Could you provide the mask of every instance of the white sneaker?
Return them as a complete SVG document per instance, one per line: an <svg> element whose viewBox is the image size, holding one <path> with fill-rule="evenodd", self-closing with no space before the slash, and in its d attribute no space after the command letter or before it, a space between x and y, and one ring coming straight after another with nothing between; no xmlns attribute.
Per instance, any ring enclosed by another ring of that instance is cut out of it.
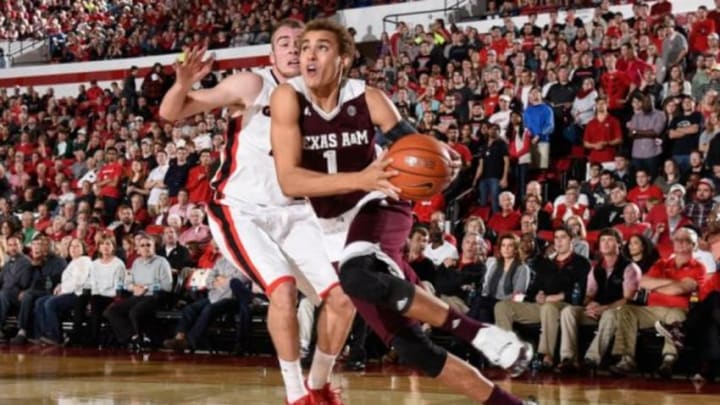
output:
<svg viewBox="0 0 720 405"><path fill-rule="evenodd" d="M520 340L515 333L503 329L493 325L489 325L477 331L478 333L471 343L478 350L493 364L498 366L510 372L511 377L517 377L526 371L532 361L534 352L531 345Z"/></svg>

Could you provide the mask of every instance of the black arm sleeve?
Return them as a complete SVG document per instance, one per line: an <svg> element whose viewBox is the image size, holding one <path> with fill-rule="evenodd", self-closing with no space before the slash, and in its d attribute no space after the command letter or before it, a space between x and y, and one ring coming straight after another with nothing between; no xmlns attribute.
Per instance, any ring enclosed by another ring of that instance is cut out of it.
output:
<svg viewBox="0 0 720 405"><path fill-rule="evenodd" d="M391 142L395 142L396 141L404 136L417 133L416 128L411 124L405 120L401 120L391 129L383 134L386 139Z"/></svg>

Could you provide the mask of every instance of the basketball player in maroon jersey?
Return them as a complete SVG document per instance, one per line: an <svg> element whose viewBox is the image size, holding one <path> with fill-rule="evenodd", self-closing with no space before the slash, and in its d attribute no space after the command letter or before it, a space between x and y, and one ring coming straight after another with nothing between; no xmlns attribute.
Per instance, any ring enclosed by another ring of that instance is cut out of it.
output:
<svg viewBox="0 0 720 405"><path fill-rule="evenodd" d="M418 320L450 332L482 351L491 361L515 372L525 370L533 351L512 333L491 325L479 323L452 309L446 304L413 283L415 275L402 257L402 249L412 224L410 203L397 200L398 189L388 181L395 173L386 170L390 162L382 156L375 158L374 137L376 126L391 141L416 131L399 114L387 97L379 90L367 86L361 81L344 79L343 74L351 64L354 51L353 40L342 26L328 20L316 20L307 24L300 41L301 75L277 87L271 98L271 127L273 154L280 185L286 196L309 196L319 217L328 218L353 212L340 267L340 282L367 323L386 344L395 348L401 360L473 399L492 405L535 404L533 400L524 402L508 393L481 375L477 370L433 343L421 330Z"/></svg>
<svg viewBox="0 0 720 405"><path fill-rule="evenodd" d="M354 314L351 302L339 286L338 277L324 248L324 234L312 209L305 199L292 199L283 195L278 184L270 148L270 119L268 106L271 93L277 85L299 74L297 41L302 30L302 23L295 20L284 20L278 24L271 38L271 68L233 74L211 89L191 90L192 85L210 72L212 59L204 59L205 49L189 49L184 61L176 64L177 81L162 100L159 114L170 122L224 107L229 109L229 128L221 165L213 179L214 197L208 204L209 222L213 236L224 256L248 274L264 290L270 301L268 312L268 328L277 353L286 393L286 403L293 405L342 404L339 394L330 388L329 378L337 355L344 345ZM298 289L316 304L324 300L317 324L317 344L307 382L303 381L299 358L298 322L296 312Z"/></svg>

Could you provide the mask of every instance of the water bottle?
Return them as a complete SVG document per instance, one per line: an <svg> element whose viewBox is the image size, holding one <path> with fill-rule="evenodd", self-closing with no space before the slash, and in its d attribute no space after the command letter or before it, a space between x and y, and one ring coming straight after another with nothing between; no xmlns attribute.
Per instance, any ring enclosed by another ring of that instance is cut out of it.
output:
<svg viewBox="0 0 720 405"><path fill-rule="evenodd" d="M49 275L47 275L45 281L45 290L49 292L52 292L53 283Z"/></svg>
<svg viewBox="0 0 720 405"><path fill-rule="evenodd" d="M197 292L198 289L196 279L192 277L191 277L190 283L191 281L191 292L193 296L194 297Z"/></svg>
<svg viewBox="0 0 720 405"><path fill-rule="evenodd" d="M472 305L477 295L477 290L474 284L471 287L471 288L468 293L467 299L467 303L468 305Z"/></svg>
<svg viewBox="0 0 720 405"><path fill-rule="evenodd" d="M160 290L160 283L156 280L155 279L152 285L152 291L153 295L156 295Z"/></svg>
<svg viewBox="0 0 720 405"><path fill-rule="evenodd" d="M530 366L531 370L531 375L532 377L536 377L541 370L542 368L542 357L543 355L537 352L535 356L531 362Z"/></svg>
<svg viewBox="0 0 720 405"><path fill-rule="evenodd" d="M580 306L582 303L582 292L580 286L580 284L576 282L573 289L571 297L571 304L575 306Z"/></svg>
<svg viewBox="0 0 720 405"><path fill-rule="evenodd" d="M124 278L122 274L121 274L116 281L116 293L118 296L121 295L124 290Z"/></svg>

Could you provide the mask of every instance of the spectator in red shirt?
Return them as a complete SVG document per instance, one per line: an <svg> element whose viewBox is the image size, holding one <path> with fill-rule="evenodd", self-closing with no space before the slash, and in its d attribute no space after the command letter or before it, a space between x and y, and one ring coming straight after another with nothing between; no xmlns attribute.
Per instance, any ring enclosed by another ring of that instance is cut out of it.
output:
<svg viewBox="0 0 720 405"><path fill-rule="evenodd" d="M509 191L505 191L499 194L499 201L500 211L493 213L488 222L487 226L497 234L501 234L517 230L520 228L520 220L521 216L520 212L514 210L515 202L515 197L513 193Z"/></svg>
<svg viewBox="0 0 720 405"><path fill-rule="evenodd" d="M576 186L568 186L565 193L565 199L555 206L552 218L553 219L553 223L556 228L562 226L567 219L572 216L575 215L581 218L587 224L590 218L588 206L579 202L579 188Z"/></svg>
<svg viewBox="0 0 720 405"><path fill-rule="evenodd" d="M706 281L704 286L700 288L700 296L701 300L695 307L691 308L687 316L687 320L684 324L679 322L656 324L656 330L664 336L675 336L674 343L678 346L690 345L698 350L692 358L691 371L697 373L692 377L693 381L713 380L714 374L713 366L720 358L719 338L720 334L720 321L716 315L720 309L720 273L714 272ZM716 263L720 264L720 224L717 223L706 232L704 239Z"/></svg>
<svg viewBox="0 0 720 405"><path fill-rule="evenodd" d="M608 100L604 97L598 97L596 101L596 115L586 126L584 132L584 144L585 148L590 149L588 159L590 163L598 163L607 169L614 169L614 160L617 150L617 146L622 143L622 135L619 122L616 118L609 114L608 107Z"/></svg>
<svg viewBox="0 0 720 405"><path fill-rule="evenodd" d="M665 197L660 187L650 183L651 179L646 169L641 168L636 171L635 177L636 181L636 187L632 188L628 193L628 201L632 202L637 204L643 214L647 212L646 208L646 204L649 199L654 198L661 200Z"/></svg>
<svg viewBox="0 0 720 405"><path fill-rule="evenodd" d="M608 109L615 117L622 117L622 111L630 94L634 91L636 87L628 74L623 71L619 71L616 67L617 57L614 51L610 51L605 54L604 59L605 66L607 70L601 77L600 81L602 93L607 97L608 103Z"/></svg>
<svg viewBox="0 0 720 405"><path fill-rule="evenodd" d="M104 203L104 207L105 223L110 223L115 217L115 212L121 200L121 193L119 187L120 181L123 175L123 167L118 161L118 151L114 148L108 148L105 153L106 162L97 174L97 184L100 188L100 192L99 197L101 197Z"/></svg>
<svg viewBox="0 0 720 405"><path fill-rule="evenodd" d="M446 135L448 139L447 144L460 155L462 159L463 169L468 168L472 162L472 154L469 148L464 144L459 142L459 130L457 125L453 123L449 125L447 130Z"/></svg>
<svg viewBox="0 0 720 405"><path fill-rule="evenodd" d="M191 168L189 172L186 184L186 188L188 193L188 199L191 203L198 204L203 204L210 200L212 195L212 191L210 187L210 168L211 160L210 151L206 150L200 151L199 164Z"/></svg>
<svg viewBox="0 0 720 405"><path fill-rule="evenodd" d="M644 237L651 237L652 229L649 223L645 222L640 222L640 208L634 203L629 203L624 207L623 211L624 223L613 226L622 234L623 241L628 242L630 238L635 235L640 235Z"/></svg>
<svg viewBox="0 0 720 405"><path fill-rule="evenodd" d="M670 323L684 321L688 310L690 294L704 284L706 273L704 266L693 258L693 252L698 243L698 236L692 229L680 228L674 232L672 241L674 257L667 259L660 259L640 280L640 289L637 300L642 305L623 305L617 315L618 325L613 353L622 356L621 361L611 368L612 373L623 375L633 372L636 368L634 359L638 329L653 327L656 322ZM658 371L662 376L669 377L672 373L672 367L677 359L677 348L671 339L666 337L662 351L663 361Z"/></svg>
<svg viewBox="0 0 720 405"><path fill-rule="evenodd" d="M696 54L702 54L706 52L708 48L708 36L716 31L715 22L714 20L708 18L707 6L701 5L698 9L695 22L691 25L689 36L689 42L690 52Z"/></svg>
<svg viewBox="0 0 720 405"><path fill-rule="evenodd" d="M430 223L432 214L437 211L441 211L445 209L445 199L442 193L438 193L427 200L420 200L416 201L413 205L413 212L416 217L418 222L423 223Z"/></svg>
<svg viewBox="0 0 720 405"><path fill-rule="evenodd" d="M658 23L662 21L666 15L667 16L672 15L672 2L665 0L659 0L651 6L650 11L650 21L653 23Z"/></svg>
<svg viewBox="0 0 720 405"><path fill-rule="evenodd" d="M665 215L662 221L653 222L655 227L653 232L652 239L656 245L661 258L667 258L672 252L672 242L670 237L678 228L688 225L692 225L692 221L683 215L685 205L684 201L676 196L672 194L665 199Z"/></svg>

